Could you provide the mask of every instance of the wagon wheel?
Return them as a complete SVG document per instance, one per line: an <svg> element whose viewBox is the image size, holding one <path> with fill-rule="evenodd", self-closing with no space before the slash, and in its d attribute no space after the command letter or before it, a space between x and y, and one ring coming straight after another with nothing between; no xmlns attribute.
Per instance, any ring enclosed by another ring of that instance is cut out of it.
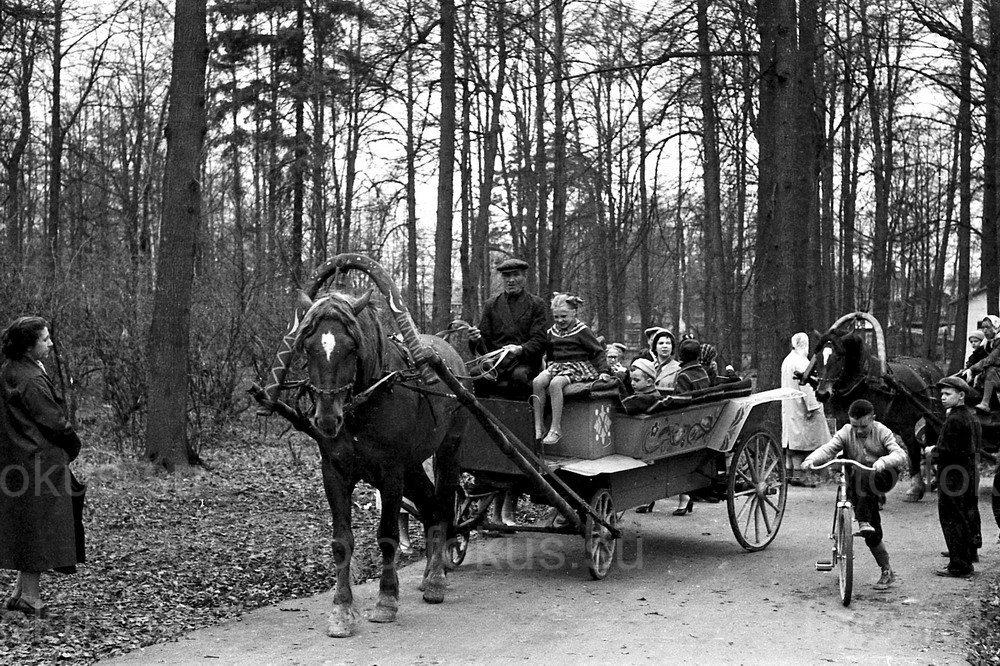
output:
<svg viewBox="0 0 1000 666"><path fill-rule="evenodd" d="M757 551L766 547L776 536L783 516L786 498L787 482L783 453L776 438L766 429L759 429L741 440L736 446L730 461L727 488L727 505L730 524L736 538L742 547L749 551Z"/></svg>
<svg viewBox="0 0 1000 666"><path fill-rule="evenodd" d="M616 549L616 540L608 529L596 521L589 513L585 522L585 548L591 575L595 580L600 580L605 578L613 562ZM590 501L591 508L610 525L617 527L619 514L615 512L610 492L606 487L596 490Z"/></svg>
<svg viewBox="0 0 1000 666"><path fill-rule="evenodd" d="M462 564L465 558L468 548L471 532L471 526L473 521L475 501L467 496L465 492L461 490L456 493L455 500L454 522L447 546L447 551L450 568L456 568Z"/></svg>

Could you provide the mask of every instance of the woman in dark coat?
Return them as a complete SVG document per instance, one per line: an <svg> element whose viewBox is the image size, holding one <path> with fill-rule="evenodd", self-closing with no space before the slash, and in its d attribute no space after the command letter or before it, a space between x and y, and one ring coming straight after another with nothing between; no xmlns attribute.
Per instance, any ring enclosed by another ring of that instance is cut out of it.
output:
<svg viewBox="0 0 1000 666"><path fill-rule="evenodd" d="M3 332L2 349L5 359L0 369L0 567L19 571L13 593L6 603L7 609L43 617L47 610L40 597L40 573L50 570L73 573L78 562L83 562L82 531L74 522L73 481L68 465L81 450L80 440L67 420L62 404L41 361L49 355L52 345L46 321L38 317L20 317Z"/></svg>

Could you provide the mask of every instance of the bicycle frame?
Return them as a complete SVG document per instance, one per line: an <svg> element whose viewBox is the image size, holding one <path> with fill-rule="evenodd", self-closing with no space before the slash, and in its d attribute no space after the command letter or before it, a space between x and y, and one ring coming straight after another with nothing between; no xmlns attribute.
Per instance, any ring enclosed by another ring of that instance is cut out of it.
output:
<svg viewBox="0 0 1000 666"><path fill-rule="evenodd" d="M850 466L869 471L874 471L874 469L852 460L836 458L826 463L812 468L816 470L839 464L838 485L831 531L829 537L833 543L830 561L816 561L817 571L829 571L838 566L839 589L841 600L844 606L850 605L853 583L853 540L855 535L853 529L854 518L852 502L848 498L847 491L848 477L845 467Z"/></svg>

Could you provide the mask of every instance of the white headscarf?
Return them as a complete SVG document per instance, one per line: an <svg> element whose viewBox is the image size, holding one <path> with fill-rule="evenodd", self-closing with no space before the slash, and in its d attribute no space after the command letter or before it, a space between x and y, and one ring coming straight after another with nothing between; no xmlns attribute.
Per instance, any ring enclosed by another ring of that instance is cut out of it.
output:
<svg viewBox="0 0 1000 666"><path fill-rule="evenodd" d="M807 334L803 332L798 332L792 336L791 341L792 350L805 357L808 356L809 346L809 339Z"/></svg>

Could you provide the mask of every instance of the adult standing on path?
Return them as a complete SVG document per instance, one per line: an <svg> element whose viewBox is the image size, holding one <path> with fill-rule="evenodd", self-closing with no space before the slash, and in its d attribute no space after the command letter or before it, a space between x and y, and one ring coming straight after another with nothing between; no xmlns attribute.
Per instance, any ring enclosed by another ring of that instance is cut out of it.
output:
<svg viewBox="0 0 1000 666"><path fill-rule="evenodd" d="M978 534L978 492L976 456L983 440L980 421L965 404L967 399L974 399L975 392L961 377L949 376L939 381L937 385L941 390L941 400L947 415L934 450L934 456L937 464L938 512L942 530L948 549L949 562L947 567L936 571L937 575L949 577L965 577L973 573L976 556L976 538Z"/></svg>
<svg viewBox="0 0 1000 666"><path fill-rule="evenodd" d="M473 354L480 355L506 348L509 352L507 358L497 367L497 388L519 397L530 395L532 379L540 372L546 341L546 331L551 325L548 306L540 297L525 290L528 264L521 259L508 259L496 267L503 283L503 292L484 303L480 326L469 328L469 347ZM479 385L477 389L490 387Z"/></svg>
<svg viewBox="0 0 1000 666"><path fill-rule="evenodd" d="M831 438L823 406L816 398L813 386L807 383L802 385L798 379L808 366L809 339L806 333L798 332L791 337L791 350L782 362L781 371L781 388L796 390L802 394L801 398L794 400L785 400L781 401L782 417L782 444L786 452L786 464L790 484L802 486L806 483L801 477L794 476L796 469L806 456Z"/></svg>
<svg viewBox="0 0 1000 666"><path fill-rule="evenodd" d="M75 564L84 562L82 521L82 487L73 477L67 465L79 454L81 442L66 418L63 406L42 363L53 346L46 321L38 317L20 317L3 332L2 349L5 360L0 370L0 567L19 571L12 594L6 601L6 609L40 617L48 612L39 594L41 572L52 570L62 573L75 573ZM80 501L74 508L74 498Z"/></svg>

